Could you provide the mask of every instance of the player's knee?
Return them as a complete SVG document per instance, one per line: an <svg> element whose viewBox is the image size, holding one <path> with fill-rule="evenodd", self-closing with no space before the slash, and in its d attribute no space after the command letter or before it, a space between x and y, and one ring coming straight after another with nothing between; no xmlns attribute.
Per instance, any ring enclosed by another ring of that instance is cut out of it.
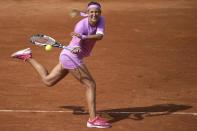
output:
<svg viewBox="0 0 197 131"><path fill-rule="evenodd" d="M44 82L44 83L47 87L51 87L55 84L53 84L49 82Z"/></svg>
<svg viewBox="0 0 197 131"><path fill-rule="evenodd" d="M96 88L96 84L93 80L93 83L92 81L90 85L91 87L92 88Z"/></svg>
<svg viewBox="0 0 197 131"><path fill-rule="evenodd" d="M51 87L55 84L51 83L46 83L44 84L48 87Z"/></svg>
<svg viewBox="0 0 197 131"><path fill-rule="evenodd" d="M88 81L84 84L86 84L87 88L96 89L96 82L94 81Z"/></svg>
<svg viewBox="0 0 197 131"><path fill-rule="evenodd" d="M96 88L96 83L94 79L90 77L83 77L80 79L81 83L82 83L86 85L88 87Z"/></svg>
<svg viewBox="0 0 197 131"><path fill-rule="evenodd" d="M43 83L48 87L50 87L54 85L55 83L48 81L44 79L43 78Z"/></svg>

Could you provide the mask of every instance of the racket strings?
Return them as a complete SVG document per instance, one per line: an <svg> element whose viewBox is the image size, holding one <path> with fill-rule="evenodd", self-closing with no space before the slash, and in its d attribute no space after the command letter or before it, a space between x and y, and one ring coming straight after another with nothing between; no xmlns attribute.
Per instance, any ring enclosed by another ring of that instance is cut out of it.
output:
<svg viewBox="0 0 197 131"><path fill-rule="evenodd" d="M49 36L40 34L35 34L37 35L33 35L30 39L30 42L35 45L40 46L52 45L54 47L62 48L67 49L67 47L58 42L53 38ZM69 48L68 50L70 50Z"/></svg>
<svg viewBox="0 0 197 131"><path fill-rule="evenodd" d="M39 45L50 45L48 44L52 45L55 44L54 40L51 39L47 37L32 37L31 40L34 44Z"/></svg>
<svg viewBox="0 0 197 131"><path fill-rule="evenodd" d="M45 38L35 38L34 40L35 42L44 43L48 43L49 40Z"/></svg>

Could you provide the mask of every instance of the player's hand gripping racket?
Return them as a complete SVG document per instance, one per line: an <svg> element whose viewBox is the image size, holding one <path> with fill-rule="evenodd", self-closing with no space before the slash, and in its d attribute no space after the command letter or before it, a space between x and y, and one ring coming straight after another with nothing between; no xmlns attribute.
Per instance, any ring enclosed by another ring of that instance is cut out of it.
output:
<svg viewBox="0 0 197 131"><path fill-rule="evenodd" d="M31 43L37 46L45 46L50 45L54 47L63 48L71 51L71 49L70 49L66 46L65 46L58 42L53 38L49 36L41 34L38 34L31 36L30 41Z"/></svg>

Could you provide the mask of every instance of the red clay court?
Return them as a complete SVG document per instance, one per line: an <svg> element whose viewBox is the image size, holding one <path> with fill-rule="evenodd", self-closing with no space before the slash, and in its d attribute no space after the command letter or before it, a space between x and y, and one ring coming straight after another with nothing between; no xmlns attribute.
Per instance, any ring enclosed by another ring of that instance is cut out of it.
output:
<svg viewBox="0 0 197 131"><path fill-rule="evenodd" d="M87 105L85 99L85 90L83 86L70 75L53 87L45 87L32 67L27 63L11 59L9 55L17 50L29 47L33 49L33 57L35 58L50 70L58 61L59 54L61 50L53 48L52 52L46 52L41 48L32 45L28 42L30 35L40 33L49 35L66 45L71 39L70 34L79 18L69 18L68 11L73 8L85 9L88 0L27 0L2 0L0 11L0 64L1 73L0 94L0 131L74 131L99 130L122 131L197 131L197 42L197 0L126 0L122 1L116 0L100 0L103 8L103 14L106 19L106 31L104 39L98 42L93 51L93 55L85 60L85 62L97 82L97 109L99 114L107 118L112 123L113 127L109 129L87 129L86 124L88 117L87 112Z"/></svg>

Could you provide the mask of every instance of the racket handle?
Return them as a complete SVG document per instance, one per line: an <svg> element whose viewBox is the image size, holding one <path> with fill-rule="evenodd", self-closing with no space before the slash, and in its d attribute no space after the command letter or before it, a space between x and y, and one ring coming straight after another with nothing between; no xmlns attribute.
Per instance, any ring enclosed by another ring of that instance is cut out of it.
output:
<svg viewBox="0 0 197 131"><path fill-rule="evenodd" d="M67 47L68 46L62 46L62 48L67 50L72 51L72 49Z"/></svg>
<svg viewBox="0 0 197 131"><path fill-rule="evenodd" d="M56 47L62 48L67 50L72 51L72 49L67 47L67 46L62 45L61 43L56 41L54 46L57 45Z"/></svg>

